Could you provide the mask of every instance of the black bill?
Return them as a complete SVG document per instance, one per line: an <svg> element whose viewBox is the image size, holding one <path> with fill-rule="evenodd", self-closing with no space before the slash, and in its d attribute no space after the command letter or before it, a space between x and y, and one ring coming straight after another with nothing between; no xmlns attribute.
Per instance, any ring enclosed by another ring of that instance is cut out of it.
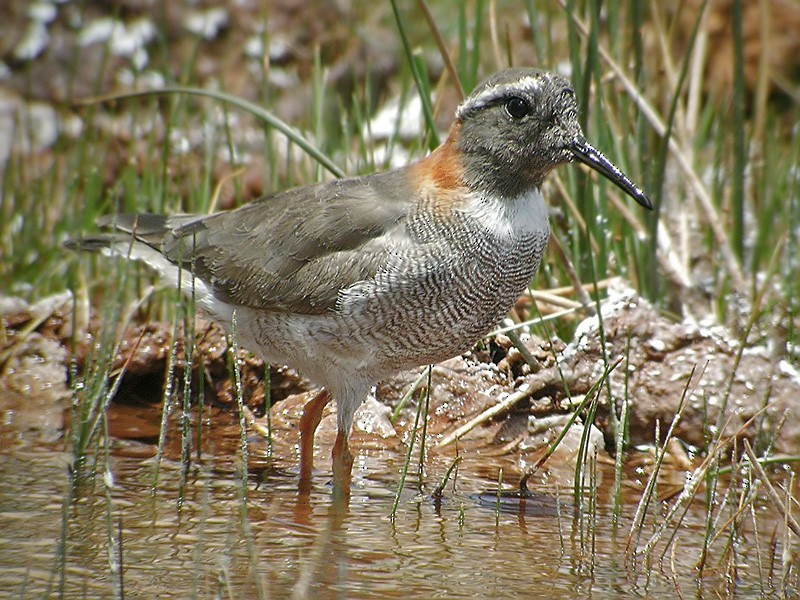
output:
<svg viewBox="0 0 800 600"><path fill-rule="evenodd" d="M618 187L633 198L639 204L648 209L652 209L652 204L644 192L637 186L615 165L610 161L598 150L591 146L584 138L580 137L573 142L569 148L575 158L606 177Z"/></svg>

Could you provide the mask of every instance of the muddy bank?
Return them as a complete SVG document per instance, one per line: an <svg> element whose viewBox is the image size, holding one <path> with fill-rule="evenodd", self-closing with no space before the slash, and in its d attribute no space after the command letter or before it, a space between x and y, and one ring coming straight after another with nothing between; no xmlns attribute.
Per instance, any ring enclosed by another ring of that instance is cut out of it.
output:
<svg viewBox="0 0 800 600"><path fill-rule="evenodd" d="M734 336L722 327L670 321L629 289L616 292L602 305L603 345L597 316L583 320L570 343L523 335L524 354L502 333L485 340L471 352L433 366L429 391L426 369L403 373L378 385L374 397L356 413L355 447L400 449L415 418L417 403L429 396L428 435L435 450L450 453L456 445L490 456L504 456L528 465L537 460L610 365L615 365L600 392L600 403L593 423L592 444L604 453L613 448L612 407L619 416L627 397L631 445L652 445L658 431L662 439L685 398L675 430L674 454L702 454L714 435L716 423L724 423L724 433L771 446L774 454L792 453L800 444L800 428L794 407L800 395L800 376L790 364L757 344L742 349ZM95 368L102 325L95 315L75 334L71 295L65 294L30 306L17 299L3 298L0 388L4 422L21 430L36 430L57 437L68 425L70 401L78 386L69 380L82 381L87 369ZM156 322L133 324L124 331L110 363L111 380L122 378L110 409L113 436L150 444L156 440L165 381L172 361L173 388L178 398L188 380L194 406L202 401L207 427L229 427L235 422L236 396L227 338L216 325L197 319L192 354L191 375L188 379L185 342L180 336L172 347L173 324ZM309 383L291 369L273 366L269 371L270 423L279 451L291 455L302 407L309 397ZM236 354L252 433L264 433L266 426L265 365L241 349ZM329 407L317 436L322 448L332 445L335 434L334 407ZM567 463L576 456L566 441L562 458ZM581 418L572 431L573 447L580 438ZM525 354L534 359L534 367L526 361Z"/></svg>

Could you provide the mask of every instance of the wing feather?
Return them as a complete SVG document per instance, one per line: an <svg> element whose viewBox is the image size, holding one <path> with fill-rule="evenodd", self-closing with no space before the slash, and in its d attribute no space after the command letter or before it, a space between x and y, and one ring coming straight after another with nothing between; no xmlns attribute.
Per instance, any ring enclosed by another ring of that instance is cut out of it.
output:
<svg viewBox="0 0 800 600"><path fill-rule="evenodd" d="M388 258L382 244L402 234L411 206L411 192L401 170L297 188L252 202L239 208L206 216L184 215L165 217L154 215L120 215L103 223L134 234L136 238L154 247L172 262L190 270L210 286L216 296L226 302L267 310L319 314L335 308L341 291L375 277Z"/></svg>

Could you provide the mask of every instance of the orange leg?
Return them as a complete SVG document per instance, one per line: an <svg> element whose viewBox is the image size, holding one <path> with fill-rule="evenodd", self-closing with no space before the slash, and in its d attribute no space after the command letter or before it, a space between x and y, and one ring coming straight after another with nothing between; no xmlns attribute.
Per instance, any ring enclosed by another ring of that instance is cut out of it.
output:
<svg viewBox="0 0 800 600"><path fill-rule="evenodd" d="M350 492L351 472L354 459L349 450L347 432L339 429L337 433L337 437L332 452L333 474L334 499L339 498L345 501L349 498Z"/></svg>
<svg viewBox="0 0 800 600"><path fill-rule="evenodd" d="M321 420L324 408L331 399L331 393L324 389L318 392L311 400L306 403L300 421L300 475L299 490L301 494L308 494L311 489L313 462L314 438L316 430Z"/></svg>

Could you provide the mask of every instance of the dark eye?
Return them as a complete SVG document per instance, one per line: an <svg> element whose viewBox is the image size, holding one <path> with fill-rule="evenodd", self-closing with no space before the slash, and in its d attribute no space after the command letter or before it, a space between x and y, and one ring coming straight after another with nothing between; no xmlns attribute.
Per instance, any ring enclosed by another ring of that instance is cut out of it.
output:
<svg viewBox="0 0 800 600"><path fill-rule="evenodd" d="M506 101L505 108L510 116L516 119L522 118L529 114L530 110L529 104L525 99L518 97L512 97Z"/></svg>

